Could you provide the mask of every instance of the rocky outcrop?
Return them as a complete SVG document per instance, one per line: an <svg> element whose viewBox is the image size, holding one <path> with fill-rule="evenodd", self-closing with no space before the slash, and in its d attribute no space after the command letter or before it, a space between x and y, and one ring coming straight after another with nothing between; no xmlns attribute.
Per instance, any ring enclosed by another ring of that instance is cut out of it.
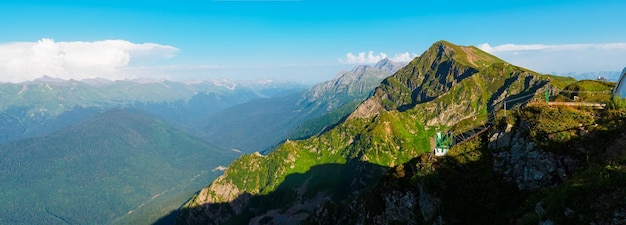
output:
<svg viewBox="0 0 626 225"><path fill-rule="evenodd" d="M575 159L569 156L546 151L530 140L528 136L522 134L528 132L528 128L521 126L515 129L508 123L505 128L496 132L490 137L488 147L494 150L493 157L493 170L503 176L505 180L514 182L520 190L538 190L545 187L551 187L561 183L576 171L577 163Z"/></svg>
<svg viewBox="0 0 626 225"><path fill-rule="evenodd" d="M382 193L381 196L384 202L381 206L384 209L378 214L371 214L367 216L372 219L366 223L370 224L380 224L380 225L397 223L408 224L432 224L434 225L443 224L440 210L442 206L442 200L429 191L421 184L419 184L417 190L396 190L392 189Z"/></svg>
<svg viewBox="0 0 626 225"><path fill-rule="evenodd" d="M432 158L427 157L429 154L424 154L420 157L414 158L409 162L402 164L390 169L373 190L362 196L358 202L361 202L361 212L363 219L357 223L372 224L443 224L442 215L443 202L441 196L421 181L416 182L415 177L423 175L427 171L431 171Z"/></svg>
<svg viewBox="0 0 626 225"><path fill-rule="evenodd" d="M348 118L352 119L353 118L370 118L375 116L379 114L382 109L382 105L378 102L374 100L370 99L367 99L357 107L357 109L351 114L350 114Z"/></svg>

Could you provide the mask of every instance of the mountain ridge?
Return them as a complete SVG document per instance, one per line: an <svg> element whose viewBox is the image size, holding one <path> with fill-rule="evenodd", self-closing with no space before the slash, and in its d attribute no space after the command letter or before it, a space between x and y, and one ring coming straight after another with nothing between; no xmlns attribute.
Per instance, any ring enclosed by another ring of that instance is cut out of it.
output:
<svg viewBox="0 0 626 225"><path fill-rule="evenodd" d="M220 143L221 147L241 150L245 152L263 151L271 148L288 138L301 139L318 133L326 127L333 125L349 112L355 104L368 97L375 86L379 84L381 80L392 74L370 66L355 66L355 70L339 72L333 80L318 84L303 92L279 98L259 99L229 108L208 118L206 123L198 129L204 131L204 136L215 143ZM391 66L399 64L388 61L387 69L399 69ZM236 128L231 130L225 128Z"/></svg>
<svg viewBox="0 0 626 225"><path fill-rule="evenodd" d="M303 174L313 167L328 164L341 164L349 168L353 161L389 168L408 162L412 158L432 150L430 139L437 129L467 129L486 120L487 114L499 106L497 100L508 96L530 95L529 100L546 88L550 78L509 64L474 47L457 46L441 40L393 75L385 79L375 90L373 95L362 103L357 108L346 120L321 134L301 141L287 141L265 157L257 154L246 155L234 161L221 176L184 206L178 220L179 224L210 223L219 217L221 221L247 221L252 215L272 221L276 218L281 218L280 208L248 208L250 197L241 198L238 196L262 196L272 193L291 174ZM301 223L315 213L316 203L312 197L292 190L282 194L296 196L295 200L290 197L279 198L278 201L286 201L284 207L304 204L308 210L303 211ZM358 177L348 176L341 178L365 185L349 187L338 199L335 192L316 192L332 199L329 204L341 205L341 199L357 196L373 184ZM356 170L375 180L383 176L384 170L371 170L369 166L357 166ZM322 185L334 185L333 181L318 183L309 183L305 179L296 185L307 190ZM465 126L451 127L463 122Z"/></svg>

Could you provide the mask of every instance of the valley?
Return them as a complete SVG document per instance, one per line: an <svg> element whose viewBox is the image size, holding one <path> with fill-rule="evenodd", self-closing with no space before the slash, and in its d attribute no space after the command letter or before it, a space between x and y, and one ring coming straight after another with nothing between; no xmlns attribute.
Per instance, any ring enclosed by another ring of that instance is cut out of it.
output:
<svg viewBox="0 0 626 225"><path fill-rule="evenodd" d="M198 190L221 174L227 165L242 154L240 149L248 152L265 150L285 139L302 124L311 123L317 126L316 130L305 129L298 133L299 137L310 136L346 116L358 102L370 95L372 88L402 65L386 60L375 66L360 66L351 71L341 71L335 79L306 90L305 86L297 83L264 81L238 83L226 80L182 83L167 81L142 80L126 81L91 80L63 80L46 77L23 83L0 83L2 118L0 149L3 167L0 174L2 201L11 203L2 206L1 224L21 224L93 223L100 224L172 224L177 216L177 209Z"/></svg>
<svg viewBox="0 0 626 225"><path fill-rule="evenodd" d="M215 166L226 165L239 155L233 152L222 150L199 138L191 135L149 114L129 109L113 109L71 127L62 129L45 136L29 138L7 143L0 144L1 162L4 167L0 171L2 201L8 203L2 205L3 216L0 220L7 223L27 224L88 223L138 223L142 221L155 221L165 213L177 208L176 202L184 201L196 188L220 175L220 171L209 171Z"/></svg>

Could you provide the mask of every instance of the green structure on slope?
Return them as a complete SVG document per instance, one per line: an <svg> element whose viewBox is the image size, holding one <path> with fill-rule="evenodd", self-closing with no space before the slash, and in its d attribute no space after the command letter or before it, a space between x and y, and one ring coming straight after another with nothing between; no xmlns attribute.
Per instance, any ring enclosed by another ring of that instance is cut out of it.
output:
<svg viewBox="0 0 626 225"><path fill-rule="evenodd" d="M444 156L450 148L452 144L452 136L448 133L442 135L442 133L441 132L437 132L436 139L436 145L434 150L434 154L437 156Z"/></svg>

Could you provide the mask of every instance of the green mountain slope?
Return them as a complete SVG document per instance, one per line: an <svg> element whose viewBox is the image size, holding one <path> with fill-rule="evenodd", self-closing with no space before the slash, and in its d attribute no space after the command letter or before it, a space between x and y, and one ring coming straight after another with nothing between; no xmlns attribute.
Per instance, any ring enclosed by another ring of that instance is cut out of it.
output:
<svg viewBox="0 0 626 225"><path fill-rule="evenodd" d="M606 102L611 96L612 91L616 84L614 82L610 82L594 80L580 80L582 81L575 82L568 85L559 92L559 95L553 97L553 101L574 101L597 102Z"/></svg>
<svg viewBox="0 0 626 225"><path fill-rule="evenodd" d="M25 139L0 145L0 200L0 224L149 224L174 210L196 190L219 175L221 171L210 171L221 165L225 165L238 156L234 152L219 149L196 137L190 135L153 116L130 109L114 109L80 123L45 136Z"/></svg>
<svg viewBox="0 0 626 225"><path fill-rule="evenodd" d="M303 93L295 94L278 98L258 99L226 109L207 118L206 123L199 129L204 132L207 139L225 148L239 149L245 152L262 151L273 147L288 138L295 139L302 139L319 133L326 127L332 126L354 109L358 103L370 96L372 91L382 80L400 68L400 64L385 59L373 66L357 66L351 71L344 71L340 73L332 80L316 85Z"/></svg>
<svg viewBox="0 0 626 225"><path fill-rule="evenodd" d="M508 104L507 108L514 107L541 95L546 88L556 88L548 85L554 79L507 63L474 47L457 46L443 41L436 43L420 56L391 76L385 79L372 96L359 105L355 111L344 121L328 131L305 140L286 142L267 155L253 154L243 156L232 163L225 172L208 187L202 190L184 206L178 220L178 224L203 224L225 223L238 224L244 221L255 221L265 223L277 223L286 217L291 218L290 223L299 223L314 218L325 218L324 206L354 207L345 203L374 185L376 181L384 175L385 169L406 163L413 158L433 150L429 140L439 130L445 131L451 129L461 131L486 122L487 115L502 107L501 99L519 99ZM282 204L260 206L253 204L260 199ZM350 171L359 171L354 173L337 173L338 178L330 174L344 170L341 165ZM294 185L289 178L297 174L304 174ZM329 171L309 173L314 168L329 168ZM287 190L278 190L283 184L294 188ZM324 188L342 186L342 189ZM276 197L275 192L283 193Z"/></svg>
<svg viewBox="0 0 626 225"><path fill-rule="evenodd" d="M419 103L432 100L438 96L449 91L454 85L475 74L481 71L487 72L489 67L499 66L503 69L509 69L504 67L508 66L505 62L474 47L457 46L444 41L437 42L428 50L418 58L414 60L406 67L393 76L385 80L375 94L379 99L384 100L384 105L387 110L396 109L408 109ZM497 71L499 74L506 75L506 71Z"/></svg>
<svg viewBox="0 0 626 225"><path fill-rule="evenodd" d="M434 158L424 154L405 163L389 169L376 186L364 194L340 204L317 208L316 215L325 212L324 217L313 217L309 222L316 224L330 223L357 224L546 224L621 224L626 223L624 194L626 182L624 154L626 111L622 109L597 110L589 108L576 108L538 104L514 111L506 118L502 118L496 128L480 137L452 148L445 157ZM348 207L358 202L358 207Z"/></svg>
<svg viewBox="0 0 626 225"><path fill-rule="evenodd" d="M477 119L503 107L502 99L520 99L515 102L508 102L507 108L512 108L521 103L526 102L546 88L554 88L555 84L546 87L549 82L554 81L553 77L543 75L509 64L474 47L457 46L444 41L436 43L424 53L394 75L384 80L381 86L376 89L373 97L369 99L357 109L353 116L367 118L375 116L381 109L388 110L414 110L425 116L425 124L431 126L451 126L463 121L485 122Z"/></svg>

